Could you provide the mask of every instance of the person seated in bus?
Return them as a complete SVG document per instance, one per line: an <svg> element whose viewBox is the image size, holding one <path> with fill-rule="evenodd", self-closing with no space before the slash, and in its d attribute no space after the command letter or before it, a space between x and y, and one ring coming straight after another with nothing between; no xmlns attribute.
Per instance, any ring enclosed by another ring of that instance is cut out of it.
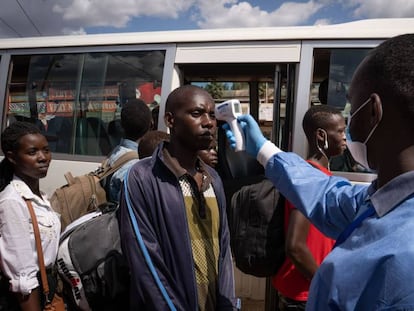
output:
<svg viewBox="0 0 414 311"><path fill-rule="evenodd" d="M123 251L128 261L131 272L131 310L155 311L160 310L196 310L205 311L236 310L232 257L223 186L220 178L215 170L201 161L197 155L199 150L207 149L214 139L216 131L215 106L214 100L208 92L196 86L184 85L171 92L167 99L164 119L170 131L170 141L159 145L153 156L141 160L133 166L126 177L122 191L119 211L121 242ZM136 226L132 226L131 219L135 221Z"/></svg>
<svg viewBox="0 0 414 311"><path fill-rule="evenodd" d="M346 179L338 176L328 176L293 153L284 152L264 137L256 121L249 114L238 117L246 138L246 151L257 159L266 168L266 175L289 201L299 210L304 213L319 230L336 241L335 247L324 260L312 280L307 306L307 310L414 310L414 275L411 271L414 258L414 152L414 47L414 34L405 34L386 40L368 53L355 72L348 91L351 108L347 140L348 148L358 162L377 171L377 178L370 185L352 184ZM235 137L227 126L227 136L235 148Z"/></svg>
<svg viewBox="0 0 414 311"><path fill-rule="evenodd" d="M278 272L272 279L273 284L279 295L279 310L305 310L306 302L308 298L310 283L315 273L322 261L331 250L335 241L325 236L307 220L305 216L286 199L285 210L286 258ZM342 154L346 146L345 133L345 121L340 110L328 105L314 105L306 112L303 119L302 126L307 138L309 147L307 161L311 165L328 175L332 175L329 169L329 161L331 157Z"/></svg>
<svg viewBox="0 0 414 311"><path fill-rule="evenodd" d="M151 130L146 133L141 139L138 146L138 151L137 149L140 159L141 159L152 156L153 153L156 149L159 144L164 141L169 141L169 135L167 132L156 130Z"/></svg>
<svg viewBox="0 0 414 311"><path fill-rule="evenodd" d="M0 164L0 284L0 310L43 310L45 302L43 291L40 285L40 273L32 220L29 211L28 205L31 204L39 226L40 236L46 270L48 277L51 296L55 293L57 280L55 274L51 273L57 254L60 232L60 222L58 214L52 210L46 194L39 189L39 179L46 177L51 160L51 153L46 139L35 124L21 121L16 121L6 128L1 135L1 146L4 156Z"/></svg>
<svg viewBox="0 0 414 311"><path fill-rule="evenodd" d="M129 99L127 103L123 104L121 111L121 124L123 131L123 137L120 142L111 152L108 156L109 164L115 163L121 156L130 151L137 151L139 141L142 137L150 128L152 119L150 110L147 105L142 100L136 99ZM126 163L119 169L106 181L105 188L110 201L118 204L120 192L122 182L127 171L132 165L138 161L138 159L133 159Z"/></svg>

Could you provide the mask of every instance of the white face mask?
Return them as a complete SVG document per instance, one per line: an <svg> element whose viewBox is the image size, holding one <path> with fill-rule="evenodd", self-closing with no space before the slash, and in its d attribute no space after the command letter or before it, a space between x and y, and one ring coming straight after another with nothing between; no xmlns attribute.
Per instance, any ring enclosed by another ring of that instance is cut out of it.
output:
<svg viewBox="0 0 414 311"><path fill-rule="evenodd" d="M370 169L367 156L367 149L366 144L374 132L382 118L382 110L380 119L374 126L369 133L367 137L364 142L354 141L352 139L349 130L349 126L351 122L351 118L355 116L360 110L370 102L371 102L371 97L361 105L353 114L348 116L348 124L346 130L346 143L349 150L355 160L366 168Z"/></svg>

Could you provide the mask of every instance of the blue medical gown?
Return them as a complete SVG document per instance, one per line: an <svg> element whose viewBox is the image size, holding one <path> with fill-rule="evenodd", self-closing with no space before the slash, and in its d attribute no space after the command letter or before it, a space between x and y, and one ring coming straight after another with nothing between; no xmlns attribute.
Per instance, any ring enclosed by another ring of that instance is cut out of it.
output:
<svg viewBox="0 0 414 311"><path fill-rule="evenodd" d="M314 168L301 158L293 153L280 152L273 156L266 164L266 175L294 206L304 213L319 230L331 238L337 239L340 233L359 215L373 206L378 213L364 220L343 243L336 247L325 259L312 280L307 310L414 310L414 172L397 177L379 190L375 192L375 181L371 186L353 185L347 180L340 177L328 176Z"/></svg>

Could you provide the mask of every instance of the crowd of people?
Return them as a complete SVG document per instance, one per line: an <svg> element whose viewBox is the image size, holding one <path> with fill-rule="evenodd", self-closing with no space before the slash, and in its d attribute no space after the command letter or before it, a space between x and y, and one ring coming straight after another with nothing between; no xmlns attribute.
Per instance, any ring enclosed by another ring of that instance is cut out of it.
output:
<svg viewBox="0 0 414 311"><path fill-rule="evenodd" d="M257 122L249 114L238 117L245 139L245 151L264 167L266 176L286 199L285 210L286 260L271 281L279 295L277 310L408 310L414 310L414 275L409 272L414 258L413 223L414 163L414 35L408 34L386 40L367 55L355 72L348 93L351 109L347 127L341 112L327 105L311 106L304 116L302 125L308 141L309 151L306 161L294 153L282 151L263 135ZM236 296L225 197L222 181L214 168L217 162L215 103L208 91L196 86L184 85L172 91L167 98L164 117L169 134L154 130L154 120L148 105L138 100L132 100L124 105L121 116L124 138L108 157L112 162L130 150L138 152L139 158L130 161L108 179L106 187L110 200L119 204L118 217L122 249L130 271L130 310L201 310L237 310L241 307ZM17 121L8 126L1 134L1 146L4 157L0 164L0 306L5 310L41 311L59 289L55 266L61 228L58 214L54 212L46 195L39 189L39 180L46 177L51 158L47 140L34 124ZM377 179L370 185L354 185L344 178L333 176L329 165L331 157L342 155L347 148L354 160L377 173ZM45 297L43 292L33 226L28 204L32 205L38 225L50 289ZM235 137L226 123L224 129L230 145L235 148Z"/></svg>

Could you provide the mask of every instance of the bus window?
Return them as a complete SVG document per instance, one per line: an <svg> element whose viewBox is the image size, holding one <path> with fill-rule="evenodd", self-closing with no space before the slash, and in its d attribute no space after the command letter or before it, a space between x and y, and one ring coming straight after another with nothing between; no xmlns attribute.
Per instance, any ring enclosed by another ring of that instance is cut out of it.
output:
<svg viewBox="0 0 414 311"><path fill-rule="evenodd" d="M356 68L369 51L369 49L314 49L314 62L313 83L311 87L312 92L311 97L311 104L326 104L334 106L343 111L345 118L349 112L346 94L354 72Z"/></svg>
<svg viewBox="0 0 414 311"><path fill-rule="evenodd" d="M119 122L121 105L132 98L139 98L145 101L151 109L160 103L162 74L164 65L165 51L129 51L127 52L105 52L41 55L20 55L12 56L12 68L9 89L9 95L6 114L8 119L24 120L36 123L41 129L47 138L53 152L75 155L105 156L118 143L121 136Z"/></svg>
<svg viewBox="0 0 414 311"><path fill-rule="evenodd" d="M311 105L320 104L325 104L333 106L341 110L345 120L349 116L350 104L347 99L346 95L354 72L359 64L369 51L369 49L314 49L314 63L313 82L311 86ZM364 172L373 173L355 161L349 151L346 149L343 155L331 158L330 163L331 171L356 172Z"/></svg>
<svg viewBox="0 0 414 311"><path fill-rule="evenodd" d="M286 150L290 150L290 142L289 137L290 135L289 122L287 122L287 107L289 107L287 95L287 80L285 76L280 81L279 95L276 94L276 96L280 96L279 115L275 116L274 108L276 107L275 95L274 89L275 83L263 82L259 82L259 111L258 118L260 127L265 137L271 140L280 147ZM272 121L276 118L276 122Z"/></svg>

